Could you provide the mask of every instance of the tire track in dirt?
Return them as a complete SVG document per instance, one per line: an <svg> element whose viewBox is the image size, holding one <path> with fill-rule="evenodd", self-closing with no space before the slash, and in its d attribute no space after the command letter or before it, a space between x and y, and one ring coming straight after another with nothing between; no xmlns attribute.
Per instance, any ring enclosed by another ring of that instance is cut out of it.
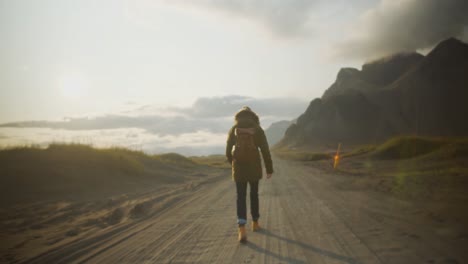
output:
<svg viewBox="0 0 468 264"><path fill-rule="evenodd" d="M190 241L194 236L198 238L197 234L199 233L202 226L201 221L205 221L203 216L210 213L209 206L215 206L218 202L216 200L222 201L219 196L232 186L227 186L231 183L223 179L223 181L208 188L204 188L199 191L175 208L172 208L167 212L151 219L152 224L144 231L112 247L101 250L82 260L87 262L96 263L106 261L110 258L125 262L143 262L148 261L152 263L165 263L176 257L187 258L192 258L187 256L187 241ZM183 248L185 255L179 254ZM135 245L134 241L138 241L138 245ZM133 253L138 252L138 254Z"/></svg>
<svg viewBox="0 0 468 264"><path fill-rule="evenodd" d="M113 247L137 234L146 230L156 223L152 219L168 211L184 206L192 200L198 198L194 194L200 192L205 188L220 181L220 176L201 183L192 188L187 189L186 185L163 193L158 196L165 196L168 198L160 208L152 213L149 217L142 220L124 224L114 227L95 236L71 242L59 248L55 248L39 255L31 259L25 261L25 263L47 263L80 262L79 259L83 259L83 256L89 256L90 251L95 254L99 254L95 252L103 251ZM145 193L144 197L148 196Z"/></svg>
<svg viewBox="0 0 468 264"><path fill-rule="evenodd" d="M435 235L435 230L422 219L409 216L419 209L410 203L369 191L338 191L330 185L329 178L334 176L310 167L298 166L300 170L298 179L307 189L314 190L314 194L324 203L335 216L331 219L337 219L346 226L349 231L376 256L381 263L463 263L459 260L467 259L467 255L460 244ZM345 237L346 232L340 231L338 227L332 229L339 235L336 237ZM365 260L361 255L356 259ZM370 263L376 263L372 259Z"/></svg>

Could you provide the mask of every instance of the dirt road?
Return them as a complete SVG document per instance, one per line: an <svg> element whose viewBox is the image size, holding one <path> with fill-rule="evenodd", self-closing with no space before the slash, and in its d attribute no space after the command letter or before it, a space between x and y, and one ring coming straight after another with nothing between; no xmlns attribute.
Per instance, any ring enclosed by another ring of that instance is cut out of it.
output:
<svg viewBox="0 0 468 264"><path fill-rule="evenodd" d="M318 170L301 164L275 159L275 175L272 180L262 180L260 187L261 224L264 229L257 233L248 232L248 244L239 244L236 239L235 188L227 172L218 180L203 184L186 194L164 210L134 225L123 225L101 235L69 244L29 260L33 263L55 263L59 262L88 263L468 263L468 255L466 251L466 240L451 238L449 230L425 222L419 209L408 203L361 191L339 190L328 179L335 176L324 174Z"/></svg>

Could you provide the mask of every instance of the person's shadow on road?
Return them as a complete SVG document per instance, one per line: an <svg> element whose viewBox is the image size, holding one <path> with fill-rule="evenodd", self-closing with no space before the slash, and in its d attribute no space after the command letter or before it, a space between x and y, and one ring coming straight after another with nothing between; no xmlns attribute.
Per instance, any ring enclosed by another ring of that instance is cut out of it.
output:
<svg viewBox="0 0 468 264"><path fill-rule="evenodd" d="M358 264L360 263L353 258L341 255L327 250L321 249L305 243L280 236L271 232L271 231L265 229L261 229L257 233L272 237L286 242L290 244L296 245L304 249L335 260L341 261L345 263L354 264ZM273 257L279 260L279 261L283 261L289 263L308 263L301 260L294 259L290 257L286 257L270 251L255 244L250 242L245 243L248 247L260 253L264 253L265 255Z"/></svg>

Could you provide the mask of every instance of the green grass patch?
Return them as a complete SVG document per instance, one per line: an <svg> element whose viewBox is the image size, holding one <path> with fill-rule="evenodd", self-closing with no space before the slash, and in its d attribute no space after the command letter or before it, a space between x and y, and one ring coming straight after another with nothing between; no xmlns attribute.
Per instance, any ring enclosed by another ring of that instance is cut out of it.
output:
<svg viewBox="0 0 468 264"><path fill-rule="evenodd" d="M454 166L448 167L438 164L433 166L435 168L417 169L413 168L403 169L396 172L385 173L381 175L387 176L408 177L423 177L429 175L436 175L442 177L446 177L450 175L468 175L468 168L458 166Z"/></svg>
<svg viewBox="0 0 468 264"><path fill-rule="evenodd" d="M364 145L353 149L352 151L343 153L341 156L343 158L347 158L362 155L369 153L375 150L377 146L373 145Z"/></svg>
<svg viewBox="0 0 468 264"><path fill-rule="evenodd" d="M389 160L404 159L408 159L425 155L439 150L443 147L451 145L452 146L456 146L459 155L464 154L468 145L468 139L435 138L411 136L401 136L390 139L382 145L378 146L372 154L372 157L376 159Z"/></svg>

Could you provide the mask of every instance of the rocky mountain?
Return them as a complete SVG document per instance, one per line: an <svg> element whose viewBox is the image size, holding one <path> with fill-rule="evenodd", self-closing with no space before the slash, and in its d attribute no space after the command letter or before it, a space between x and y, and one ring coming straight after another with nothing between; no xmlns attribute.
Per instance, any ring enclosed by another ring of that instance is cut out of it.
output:
<svg viewBox="0 0 468 264"><path fill-rule="evenodd" d="M270 125L266 130L265 128L265 134L267 138L269 145L272 146L279 142L283 137L287 128L294 122L292 121L283 120L281 121L275 122Z"/></svg>
<svg viewBox="0 0 468 264"><path fill-rule="evenodd" d="M322 97L313 100L303 114L298 118L297 122L288 128L280 145L294 145L344 142L349 143L362 143L377 142L394 135L409 134L439 136L468 136L468 122L464 121L468 113L468 45L454 38L450 38L441 42L426 56L415 53L399 54L362 65L362 70L347 68L339 70L336 81L327 89Z"/></svg>
<svg viewBox="0 0 468 264"><path fill-rule="evenodd" d="M323 100L333 96L345 94L351 90L364 92L377 90L390 84L396 80L418 64L424 57L423 55L416 53L401 53L364 64L361 71L354 68L342 68L339 72L335 81L325 92L322 97Z"/></svg>

